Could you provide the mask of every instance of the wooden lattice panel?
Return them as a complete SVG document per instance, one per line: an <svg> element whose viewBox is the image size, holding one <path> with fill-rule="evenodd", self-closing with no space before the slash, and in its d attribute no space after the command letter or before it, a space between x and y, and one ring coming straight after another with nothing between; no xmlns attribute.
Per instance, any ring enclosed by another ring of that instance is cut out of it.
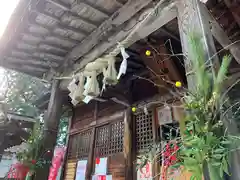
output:
<svg viewBox="0 0 240 180"><path fill-rule="evenodd" d="M145 112L140 112L135 116L136 122L136 138L137 150L140 151L145 149L149 147L153 142L153 114L154 113L150 112L147 114L143 113Z"/></svg>
<svg viewBox="0 0 240 180"><path fill-rule="evenodd" d="M105 126L97 128L97 132L96 135L97 133L96 142L96 150L95 148L97 156L103 156L109 153L108 152L109 141L108 141L110 137L109 128L108 124L107 126Z"/></svg>
<svg viewBox="0 0 240 180"><path fill-rule="evenodd" d="M123 121L119 121L97 128L96 131L96 136L95 151L95 155L99 157L100 157L124 151L123 150L123 142L124 126Z"/></svg>
<svg viewBox="0 0 240 180"><path fill-rule="evenodd" d="M109 153L112 154L120 152L124 151L123 150L123 139L124 129L124 125L123 121L120 121L110 125L111 131L110 145L109 149Z"/></svg>
<svg viewBox="0 0 240 180"><path fill-rule="evenodd" d="M69 158L75 158L75 157L79 159L83 159L88 157L90 145L91 131L87 131L85 132L81 132L83 133L76 134L70 137L69 149L69 153L68 154Z"/></svg>

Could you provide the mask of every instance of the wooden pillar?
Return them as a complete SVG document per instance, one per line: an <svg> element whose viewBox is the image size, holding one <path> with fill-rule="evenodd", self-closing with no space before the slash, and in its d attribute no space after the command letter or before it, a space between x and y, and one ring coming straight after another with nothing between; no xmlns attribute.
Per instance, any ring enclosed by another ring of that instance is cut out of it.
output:
<svg viewBox="0 0 240 180"><path fill-rule="evenodd" d="M125 166L125 179L129 180L133 180L133 163L134 159L133 144L133 124L131 110L130 108L129 108L125 110L124 119L124 147L123 145L124 150Z"/></svg>
<svg viewBox="0 0 240 180"><path fill-rule="evenodd" d="M92 130L90 142L90 147L89 152L87 165L86 172L86 180L90 180L92 179L91 177L93 173L94 169L95 162L94 159L94 150L95 144L96 132L96 128L95 126ZM94 121L97 121L98 116L98 112L99 102L96 101L95 103L94 116Z"/></svg>
<svg viewBox="0 0 240 180"><path fill-rule="evenodd" d="M88 159L86 173L86 180L90 180L92 179L91 176L93 171L94 161L94 149L96 133L96 129L95 126L92 130L90 143L90 147Z"/></svg>
<svg viewBox="0 0 240 180"><path fill-rule="evenodd" d="M191 54L190 50L191 44L189 44L189 36L193 33L200 37L202 45L204 51L204 55L206 60L206 66L211 65L214 63L219 63L218 58L218 56L212 56L216 54L216 49L214 43L213 37L211 33L210 25L209 21L205 18L203 13L200 7L204 5L198 0L179 0L177 4L178 12L178 19L179 31L181 39L182 47L183 54L185 55L185 66L188 85L188 87L190 91L194 91L195 88L194 75L192 71L191 58L190 54ZM210 178L209 177L207 165L204 165L204 178L205 180L209 180Z"/></svg>
<svg viewBox="0 0 240 180"><path fill-rule="evenodd" d="M44 120L44 132L42 153L43 158L47 160L47 161L51 161L53 156L54 150L56 144L58 129L59 124L62 111L62 96L59 85L60 84L59 80L54 80L52 84L51 96L49 101L47 114ZM48 179L49 171L51 164L48 164L44 166L44 167L37 170L35 179L38 180Z"/></svg>
<svg viewBox="0 0 240 180"><path fill-rule="evenodd" d="M185 65L187 80L188 82L188 86L191 90L194 86L193 75L191 72L192 69L191 64L191 60L189 56L190 51L189 53L190 46L188 42L189 42L189 34L192 33L196 33L199 37L200 35L202 45L204 49L205 57L206 60L212 59L213 60L208 62L211 63L218 63L218 56L213 56L216 52L216 50L211 32L210 25L209 21L205 18L203 13L200 7L204 5L198 0L178 0L177 6L178 10L178 19L180 38L181 36L182 49L185 56Z"/></svg>

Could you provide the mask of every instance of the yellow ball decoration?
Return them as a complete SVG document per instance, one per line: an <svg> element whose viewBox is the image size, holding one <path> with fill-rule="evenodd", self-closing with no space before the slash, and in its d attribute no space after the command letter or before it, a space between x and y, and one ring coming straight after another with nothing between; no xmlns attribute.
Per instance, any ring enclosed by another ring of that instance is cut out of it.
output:
<svg viewBox="0 0 240 180"><path fill-rule="evenodd" d="M175 84L175 86L179 88L182 87L182 83L179 81L178 80Z"/></svg>
<svg viewBox="0 0 240 180"><path fill-rule="evenodd" d="M145 52L146 56L151 56L151 52L152 51L148 50Z"/></svg>
<svg viewBox="0 0 240 180"><path fill-rule="evenodd" d="M132 107L132 112L136 112L137 108L136 110L136 107Z"/></svg>

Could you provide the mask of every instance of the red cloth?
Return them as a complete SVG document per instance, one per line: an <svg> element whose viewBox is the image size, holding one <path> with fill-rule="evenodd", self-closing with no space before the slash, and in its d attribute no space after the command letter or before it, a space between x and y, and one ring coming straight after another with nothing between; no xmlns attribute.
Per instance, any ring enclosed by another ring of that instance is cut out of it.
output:
<svg viewBox="0 0 240 180"><path fill-rule="evenodd" d="M50 169L48 180L56 180L57 174L58 176L58 171L62 163L63 158L64 158L65 149L64 147L62 148L55 148L54 155L54 156L52 160L52 165Z"/></svg>
<svg viewBox="0 0 240 180"><path fill-rule="evenodd" d="M8 178L12 178L22 180L24 180L29 170L30 169L26 166L20 163L16 163L16 164L11 165L10 169L8 173Z"/></svg>

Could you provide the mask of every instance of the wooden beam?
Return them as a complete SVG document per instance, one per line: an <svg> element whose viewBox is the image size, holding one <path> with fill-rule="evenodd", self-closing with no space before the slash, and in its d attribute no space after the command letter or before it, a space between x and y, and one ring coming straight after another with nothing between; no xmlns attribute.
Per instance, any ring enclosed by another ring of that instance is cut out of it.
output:
<svg viewBox="0 0 240 180"><path fill-rule="evenodd" d="M212 34L223 48L229 50L232 55L239 64L240 64L240 41L236 43L233 43L229 38L226 32L224 32L224 31L219 24L209 12L206 6L202 6L201 8L206 19L210 22L211 26L211 30Z"/></svg>
<svg viewBox="0 0 240 180"><path fill-rule="evenodd" d="M134 155L133 150L133 136L134 138L133 129L133 121L131 112L131 108L127 108L129 109L125 110L124 117L124 143L123 147L124 151L125 165L125 179L129 180L133 180L133 171L134 173L133 166Z"/></svg>
<svg viewBox="0 0 240 180"><path fill-rule="evenodd" d="M50 102L49 102L47 114L44 120L44 127L43 144L44 144L42 153L45 160L51 161L53 156L54 150L56 144L58 128L62 111L62 97L63 97L59 87L60 82L58 80L54 80L56 81L53 81L51 93ZM47 164L42 168L38 169L36 173L36 179L34 180L39 180L48 179L49 171L51 164ZM45 152L50 151L50 154Z"/></svg>
<svg viewBox="0 0 240 180"><path fill-rule="evenodd" d="M121 42L132 30L132 25L137 26L136 23L139 23L139 19L142 19L142 16L149 12L149 9L145 11L138 14L127 23L125 27L123 27L123 28L128 30L120 30L116 33L108 38L107 41L97 45L97 46L88 53L88 55L84 56L79 63L74 64L74 65L73 69L72 67L66 70L64 74L64 75L68 75L74 72L76 72L80 70L86 66L89 62L91 62L100 56L104 53L109 51L113 48L117 46L117 42ZM134 43L141 39L145 38L153 32L160 28L167 23L175 18L176 18L177 14L176 10L172 7L175 7L175 3L171 1L172 2L167 2L162 4L157 10L158 14L158 16L153 16L149 18L149 21L145 23L145 25L136 32L133 38L126 44L126 48L130 46ZM54 75L52 74L48 73L48 78L52 79L50 78ZM75 50L72 51L73 54L77 54L77 51L74 53ZM80 49L77 48L79 52L80 53ZM63 88L67 88L64 85ZM65 84L65 82L62 83Z"/></svg>
<svg viewBox="0 0 240 180"><path fill-rule="evenodd" d="M108 36L110 32L119 28L118 26L122 24L129 19L134 16L137 12L143 8L151 2L151 0L140 0L136 1L129 1L119 10L115 13L107 20L100 25L98 29L94 30L89 36L84 39L82 43L73 49L66 57L66 62L69 61L74 61L86 54L90 50L100 42L106 35L107 34Z"/></svg>
<svg viewBox="0 0 240 180"><path fill-rule="evenodd" d="M94 159L94 151L95 143L96 133L96 129L95 126L92 130L91 137L89 144L90 147L89 152L87 164L86 173L86 180L91 180L91 178L93 171L93 167L95 163L93 162L95 162Z"/></svg>

